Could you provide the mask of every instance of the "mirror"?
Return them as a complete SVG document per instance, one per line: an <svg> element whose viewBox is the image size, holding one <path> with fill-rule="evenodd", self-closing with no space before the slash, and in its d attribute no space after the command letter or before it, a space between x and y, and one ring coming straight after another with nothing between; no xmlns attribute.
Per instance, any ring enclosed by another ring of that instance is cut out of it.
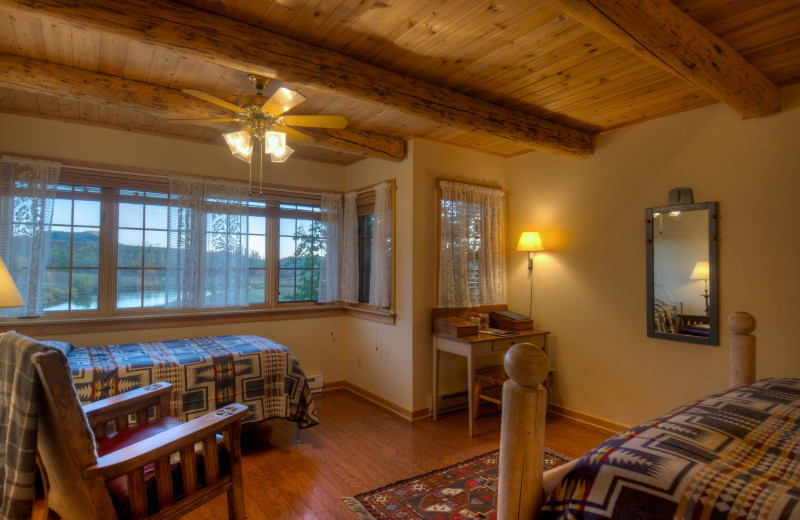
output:
<svg viewBox="0 0 800 520"><path fill-rule="evenodd" d="M716 202L693 203L690 188L679 188L671 191L668 206L650 208L646 210L647 280L647 336L651 337L718 346L717 214Z"/></svg>

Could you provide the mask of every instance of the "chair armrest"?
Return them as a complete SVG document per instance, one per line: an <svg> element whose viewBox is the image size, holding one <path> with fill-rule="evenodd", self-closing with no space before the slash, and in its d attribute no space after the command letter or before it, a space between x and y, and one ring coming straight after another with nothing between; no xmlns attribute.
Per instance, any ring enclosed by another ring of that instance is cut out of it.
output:
<svg viewBox="0 0 800 520"><path fill-rule="evenodd" d="M158 382L117 395L83 405L82 409L90 423L94 424L112 420L118 417L124 416L152 406L158 406L163 395L171 393L172 385L166 382Z"/></svg>
<svg viewBox="0 0 800 520"><path fill-rule="evenodd" d="M206 438L222 432L229 428L233 423L240 422L249 412L249 407L235 403L209 413L144 440L98 458L96 464L85 469L83 473L85 478L101 477L107 480L127 473L135 469L156 461Z"/></svg>

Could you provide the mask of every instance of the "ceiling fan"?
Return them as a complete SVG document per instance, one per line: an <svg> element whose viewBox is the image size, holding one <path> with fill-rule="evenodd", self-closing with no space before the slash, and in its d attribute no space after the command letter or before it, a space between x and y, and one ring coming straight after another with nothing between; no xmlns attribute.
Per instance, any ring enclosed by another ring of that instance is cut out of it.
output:
<svg viewBox="0 0 800 520"><path fill-rule="evenodd" d="M311 144L315 139L292 127L343 129L347 126L347 119L341 115L283 115L288 111L307 100L304 96L293 90L282 87L267 99L263 94L263 90L269 83L271 79L251 73L248 77L257 94L238 98L235 104L199 90L183 89L183 92L236 113L230 118L172 119L176 122L195 122L216 123L237 122L243 125L241 131L222 134L234 155L251 164L251 183L253 164L252 157L258 157L259 171L263 170L262 160L264 154L270 154L273 162L284 162L293 151L285 144L287 139L298 146Z"/></svg>

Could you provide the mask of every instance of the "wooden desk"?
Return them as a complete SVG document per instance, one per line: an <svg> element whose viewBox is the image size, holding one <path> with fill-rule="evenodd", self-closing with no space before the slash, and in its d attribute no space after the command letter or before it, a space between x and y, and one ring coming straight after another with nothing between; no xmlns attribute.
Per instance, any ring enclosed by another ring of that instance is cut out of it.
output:
<svg viewBox="0 0 800 520"><path fill-rule="evenodd" d="M462 356L467 357L468 386L469 435L473 437L473 421L474 413L473 394L475 374L475 359L481 357L504 352L516 343L533 343L536 338L541 337L543 342L542 347L547 354L547 339L550 332L541 330L520 331L519 335L506 337L484 334L460 337L438 334L433 334L433 378L432 411L433 419L438 420L439 359L442 351Z"/></svg>

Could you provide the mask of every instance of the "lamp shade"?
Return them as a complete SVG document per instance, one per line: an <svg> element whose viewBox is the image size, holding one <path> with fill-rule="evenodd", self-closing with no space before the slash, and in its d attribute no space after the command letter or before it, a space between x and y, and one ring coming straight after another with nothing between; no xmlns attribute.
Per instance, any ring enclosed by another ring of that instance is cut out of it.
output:
<svg viewBox="0 0 800 520"><path fill-rule="evenodd" d="M517 251L525 251L530 252L539 251L543 251L544 249L541 239L538 232L523 232L517 246Z"/></svg>
<svg viewBox="0 0 800 520"><path fill-rule="evenodd" d="M696 263L696 264L690 276L690 280L709 280L709 261L700 261Z"/></svg>
<svg viewBox="0 0 800 520"><path fill-rule="evenodd" d="M11 307L20 307L26 305L20 294L10 274L1 258L0 259L0 307L6 308Z"/></svg>
<svg viewBox="0 0 800 520"><path fill-rule="evenodd" d="M239 130L241 131L222 134L231 151L234 156L248 163L250 163L253 146L249 131L246 129Z"/></svg>
<svg viewBox="0 0 800 520"><path fill-rule="evenodd" d="M271 154L279 156L285 154L286 143L286 135L284 132L272 131L266 131L264 134L264 154Z"/></svg>
<svg viewBox="0 0 800 520"><path fill-rule="evenodd" d="M283 153L277 153L273 152L271 155L271 162L283 163L291 156L294 151L291 147L285 145Z"/></svg>

